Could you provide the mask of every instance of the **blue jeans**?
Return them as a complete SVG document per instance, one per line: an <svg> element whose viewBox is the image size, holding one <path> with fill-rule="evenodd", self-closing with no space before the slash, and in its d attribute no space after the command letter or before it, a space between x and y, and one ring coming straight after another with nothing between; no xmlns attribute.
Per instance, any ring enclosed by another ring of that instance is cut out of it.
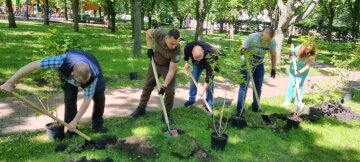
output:
<svg viewBox="0 0 360 162"><path fill-rule="evenodd" d="M243 108L246 98L247 91L250 79L247 71L241 70L240 73L244 75L244 78L245 82L240 84L240 88L238 94L237 108L237 112L241 112L241 111ZM260 100L262 86L264 79L265 70L264 69L264 65L263 63L256 66L254 66L253 73L253 77L255 84L257 93L258 93ZM254 92L253 95L253 99L252 108L254 111L258 110L259 107L256 101L255 94Z"/></svg>
<svg viewBox="0 0 360 162"><path fill-rule="evenodd" d="M213 100L214 82L214 77L212 76L208 87L206 91L206 99L210 107L213 108ZM202 67L200 67L200 63L196 62L193 62L193 67L192 74L197 83L198 82L201 74L204 68ZM190 85L189 100L190 102L194 102L196 101L197 89L193 81L191 81Z"/></svg>

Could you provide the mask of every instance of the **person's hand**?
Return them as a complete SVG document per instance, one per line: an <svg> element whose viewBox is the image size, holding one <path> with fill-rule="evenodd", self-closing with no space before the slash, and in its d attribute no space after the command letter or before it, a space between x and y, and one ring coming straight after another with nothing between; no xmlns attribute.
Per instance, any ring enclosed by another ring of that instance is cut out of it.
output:
<svg viewBox="0 0 360 162"><path fill-rule="evenodd" d="M188 75L191 74L189 63L186 62L184 66L185 73Z"/></svg>
<svg viewBox="0 0 360 162"><path fill-rule="evenodd" d="M147 54L150 59L150 60L154 57L154 53L153 49L148 49L147 52Z"/></svg>
<svg viewBox="0 0 360 162"><path fill-rule="evenodd" d="M203 96L205 93L206 89L205 88L201 88L198 93L199 96L202 97L203 97Z"/></svg>
<svg viewBox="0 0 360 162"><path fill-rule="evenodd" d="M296 71L295 74L296 77L299 77L301 73L298 71Z"/></svg>
<svg viewBox="0 0 360 162"><path fill-rule="evenodd" d="M167 88L168 87L162 86L158 92L159 95L164 95L165 92Z"/></svg>
<svg viewBox="0 0 360 162"><path fill-rule="evenodd" d="M77 121L72 120L69 124L68 130L74 132L76 129L77 125Z"/></svg>
<svg viewBox="0 0 360 162"><path fill-rule="evenodd" d="M9 93L13 91L14 89L14 85L12 83L6 82L4 84L0 86L0 90L4 92L8 92Z"/></svg>
<svg viewBox="0 0 360 162"><path fill-rule="evenodd" d="M271 77L274 78L276 77L276 71L277 70L273 69L271 71Z"/></svg>

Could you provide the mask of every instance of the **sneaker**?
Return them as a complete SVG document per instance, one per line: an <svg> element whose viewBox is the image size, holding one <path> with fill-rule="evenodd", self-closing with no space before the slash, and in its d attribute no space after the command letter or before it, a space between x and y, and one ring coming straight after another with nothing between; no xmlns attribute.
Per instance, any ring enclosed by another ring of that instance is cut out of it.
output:
<svg viewBox="0 0 360 162"><path fill-rule="evenodd" d="M190 101L186 101L184 104L184 107L188 108L188 107L193 105L195 102Z"/></svg>
<svg viewBox="0 0 360 162"><path fill-rule="evenodd" d="M145 108L139 107L130 115L134 118L136 118L142 116L146 114L146 112Z"/></svg>
<svg viewBox="0 0 360 162"><path fill-rule="evenodd" d="M104 133L108 132L108 129L106 128L102 125L92 125L92 130L95 132Z"/></svg>

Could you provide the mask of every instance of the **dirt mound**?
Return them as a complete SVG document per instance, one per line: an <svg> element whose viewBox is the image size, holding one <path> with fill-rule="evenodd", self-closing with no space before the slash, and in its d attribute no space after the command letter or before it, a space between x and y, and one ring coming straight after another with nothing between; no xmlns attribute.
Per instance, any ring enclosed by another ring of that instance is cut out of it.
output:
<svg viewBox="0 0 360 162"><path fill-rule="evenodd" d="M85 156L81 157L80 158L68 161L69 162L113 162L113 159L109 157L106 158L101 160L93 159L87 159L87 157Z"/></svg>
<svg viewBox="0 0 360 162"><path fill-rule="evenodd" d="M315 107L321 110L322 113L326 116L338 119L338 120L345 121L355 120L360 122L360 115L352 111L351 108L339 103L324 102L316 106Z"/></svg>
<svg viewBox="0 0 360 162"><path fill-rule="evenodd" d="M123 140L119 141L119 142L116 146L116 148L126 153L132 157L136 157L137 159L148 158L154 158L158 156L158 154L159 154L157 149L153 147L144 139L136 137L128 137Z"/></svg>
<svg viewBox="0 0 360 162"><path fill-rule="evenodd" d="M88 150L96 150L96 148L93 143L90 142L86 140L84 144L72 144L62 143L58 144L55 148L55 152L61 152L65 151L70 153L73 152L82 152ZM105 135L98 138L95 140L94 140L97 144L103 146L106 150L106 148L110 148L114 146L117 142L117 138L115 136L109 135Z"/></svg>

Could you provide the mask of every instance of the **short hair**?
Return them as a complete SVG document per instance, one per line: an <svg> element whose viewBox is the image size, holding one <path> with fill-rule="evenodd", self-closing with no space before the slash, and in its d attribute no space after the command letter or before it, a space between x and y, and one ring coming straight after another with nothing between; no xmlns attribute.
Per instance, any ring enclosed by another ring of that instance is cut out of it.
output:
<svg viewBox="0 0 360 162"><path fill-rule="evenodd" d="M180 32L176 29L173 29L169 30L167 35L170 37L173 37L175 39L179 39L180 35Z"/></svg>
<svg viewBox="0 0 360 162"><path fill-rule="evenodd" d="M90 68L87 64L83 63L78 63L74 65L73 71L74 75L78 76L85 80L87 80L91 74Z"/></svg>
<svg viewBox="0 0 360 162"><path fill-rule="evenodd" d="M266 29L265 27L264 32L266 32L272 37L274 37L275 33L274 29L269 27L267 28Z"/></svg>

